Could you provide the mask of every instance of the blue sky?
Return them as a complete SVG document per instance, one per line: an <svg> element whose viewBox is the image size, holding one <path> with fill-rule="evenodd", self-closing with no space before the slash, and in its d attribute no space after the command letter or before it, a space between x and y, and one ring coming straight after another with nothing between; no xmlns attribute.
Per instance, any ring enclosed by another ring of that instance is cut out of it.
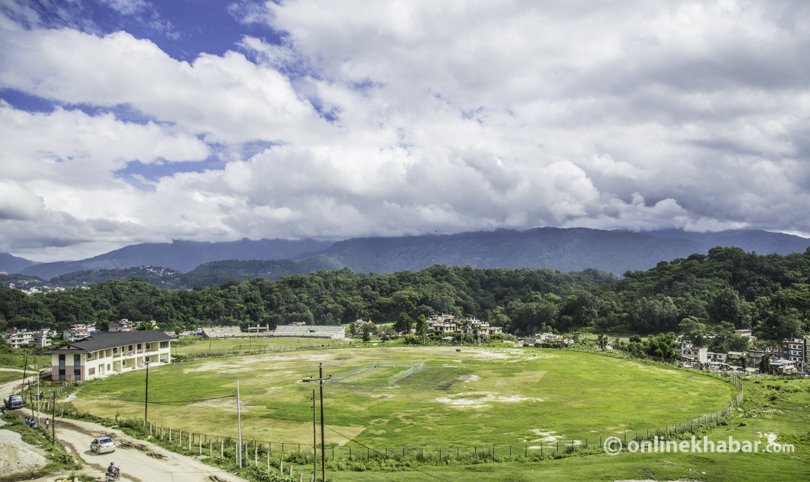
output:
<svg viewBox="0 0 810 482"><path fill-rule="evenodd" d="M810 232L810 166L810 69L808 65L810 5L801 1L759 2L740 0L605 3L600 1L542 2L511 0L502 2L313 0L303 1L0 0L0 141L0 250L40 261L83 258L128 244L182 239L220 241L245 238L328 239L547 226L642 230L675 228L698 231L751 228L804 234Z"/></svg>

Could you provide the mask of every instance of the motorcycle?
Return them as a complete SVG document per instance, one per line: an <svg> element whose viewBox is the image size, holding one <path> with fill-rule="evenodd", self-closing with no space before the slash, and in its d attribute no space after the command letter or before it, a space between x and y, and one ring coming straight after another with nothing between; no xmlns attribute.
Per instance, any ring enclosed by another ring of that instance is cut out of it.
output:
<svg viewBox="0 0 810 482"><path fill-rule="evenodd" d="M106 482L115 482L119 480L120 478L120 468L118 467L111 467L107 469L106 476Z"/></svg>

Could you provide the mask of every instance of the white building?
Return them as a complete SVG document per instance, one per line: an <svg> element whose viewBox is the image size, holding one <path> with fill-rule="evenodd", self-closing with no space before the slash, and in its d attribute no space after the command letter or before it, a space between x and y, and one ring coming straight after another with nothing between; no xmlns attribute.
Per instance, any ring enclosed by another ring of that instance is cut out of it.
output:
<svg viewBox="0 0 810 482"><path fill-rule="evenodd" d="M113 374L146 368L146 362L151 366L171 363L171 337L158 330L109 333L99 332L83 340L71 343L63 347L48 351L52 356L51 369L52 381L79 381L105 377Z"/></svg>
<svg viewBox="0 0 810 482"><path fill-rule="evenodd" d="M272 335L276 337L293 337L314 338L345 339L345 327L341 325L278 325Z"/></svg>
<svg viewBox="0 0 810 482"><path fill-rule="evenodd" d="M34 338L36 332L27 330L15 329L8 329L4 336L5 341L14 349L18 349L25 346L33 346Z"/></svg>
<svg viewBox="0 0 810 482"><path fill-rule="evenodd" d="M94 331L90 325L79 323L69 325L68 329L63 332L63 339L70 342L77 341L89 337Z"/></svg>

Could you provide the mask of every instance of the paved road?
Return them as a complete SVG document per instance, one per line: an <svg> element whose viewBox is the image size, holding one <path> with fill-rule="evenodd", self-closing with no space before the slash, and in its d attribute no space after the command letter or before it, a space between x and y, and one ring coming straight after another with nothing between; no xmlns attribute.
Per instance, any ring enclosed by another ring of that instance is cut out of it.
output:
<svg viewBox="0 0 810 482"><path fill-rule="evenodd" d="M174 453L150 443L132 438L117 430L112 430L96 423L67 419L56 419L56 434L66 447L86 465L102 475L111 461L122 468L122 479L137 482L158 482L167 481L176 482L225 481L232 482L244 480L224 471L205 464L194 458ZM114 453L98 455L89 450L90 443L96 435L111 433L118 447Z"/></svg>

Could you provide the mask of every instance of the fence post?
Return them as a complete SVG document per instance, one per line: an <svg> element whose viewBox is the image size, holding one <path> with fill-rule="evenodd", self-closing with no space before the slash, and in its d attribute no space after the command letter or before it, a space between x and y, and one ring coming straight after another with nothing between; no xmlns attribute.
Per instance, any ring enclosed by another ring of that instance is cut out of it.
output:
<svg viewBox="0 0 810 482"><path fill-rule="evenodd" d="M221 445L220 450L221 448L220 453L221 457L224 458L224 440L221 440L220 443Z"/></svg>

